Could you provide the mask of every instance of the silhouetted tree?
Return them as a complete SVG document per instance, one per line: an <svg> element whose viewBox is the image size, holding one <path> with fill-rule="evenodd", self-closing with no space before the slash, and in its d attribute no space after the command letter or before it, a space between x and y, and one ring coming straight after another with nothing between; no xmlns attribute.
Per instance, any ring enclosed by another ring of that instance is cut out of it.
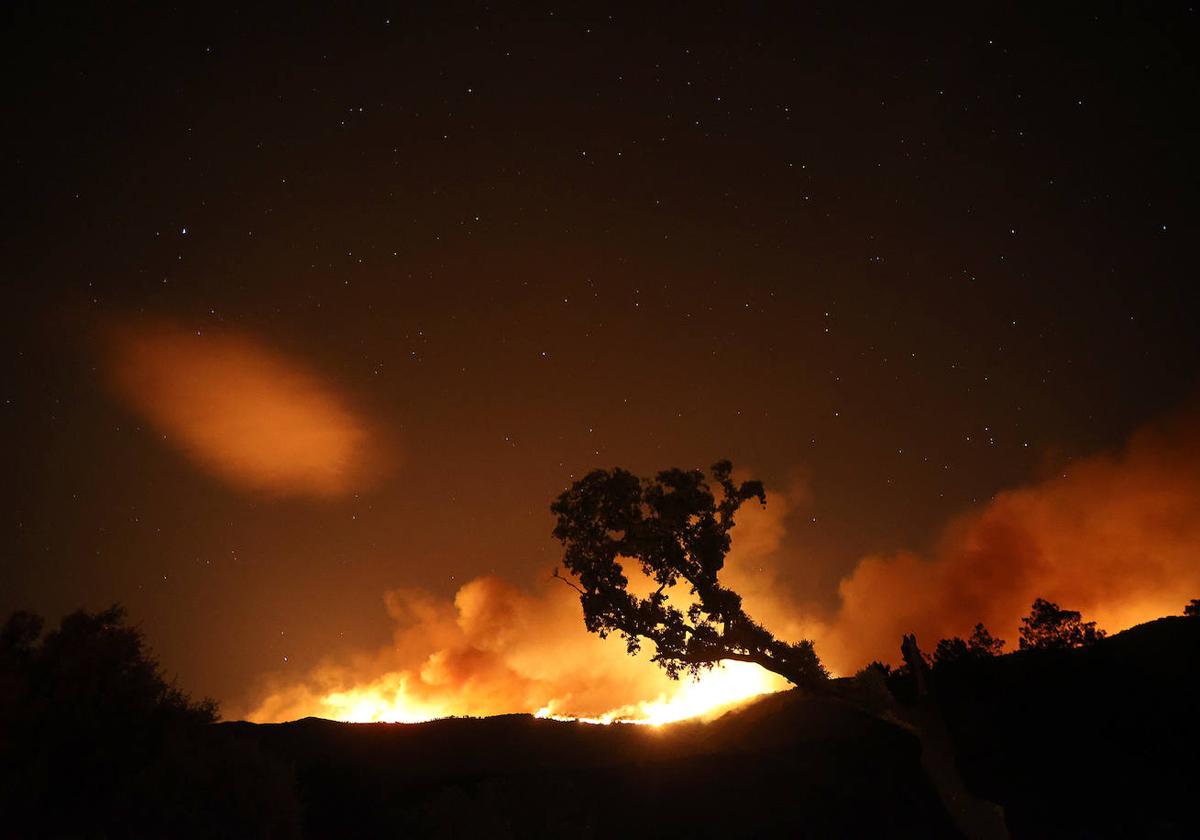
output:
<svg viewBox="0 0 1200 840"><path fill-rule="evenodd" d="M1039 598L1034 601L1030 615L1022 619L1019 645L1021 649L1064 649L1090 645L1107 634L1096 627L1095 622L1082 622L1080 612L1061 609L1058 604Z"/></svg>
<svg viewBox="0 0 1200 840"><path fill-rule="evenodd" d="M1005 644L1004 640L992 636L983 623L977 623L970 637L966 640L956 637L940 640L936 646L933 659L935 666L965 659L976 659L1000 655Z"/></svg>
<svg viewBox="0 0 1200 840"><path fill-rule="evenodd" d="M984 624L981 622L976 624L971 636L968 640L968 649L972 654L980 656L997 656L1001 655L1006 644L1005 640L993 636Z"/></svg>
<svg viewBox="0 0 1200 840"><path fill-rule="evenodd" d="M59 626L42 637L42 618L27 612L15 612L0 629L0 812L16 836L289 836L299 829L299 811L288 769L265 758L251 745L216 738L209 725L216 720L217 706L212 700L196 701L167 681L138 628L127 625L123 608L115 606L93 613L81 610L64 617Z"/></svg>
<svg viewBox="0 0 1200 840"><path fill-rule="evenodd" d="M1184 608L1184 615L1191 617L1200 617L1200 598L1196 599L1192 599Z"/></svg>
<svg viewBox="0 0 1200 840"><path fill-rule="evenodd" d="M863 670L873 670L878 671L880 675L886 678L892 674L893 670L891 665L877 660L874 660L866 665Z"/></svg>
<svg viewBox="0 0 1200 840"><path fill-rule="evenodd" d="M933 656L933 662L936 667L967 659L969 655L969 650L966 641L959 637L953 637L946 639L942 639L936 644Z"/></svg>
<svg viewBox="0 0 1200 840"><path fill-rule="evenodd" d="M901 652L904 663L899 670L899 674L909 680L917 697L922 697L927 693L928 685L928 673L933 663L929 655L920 648L915 634L904 634L902 637Z"/></svg>
<svg viewBox="0 0 1200 840"><path fill-rule="evenodd" d="M846 699L877 716L883 716L893 705L893 697L888 686L888 679L892 671L891 667L877 661L873 661L858 672L853 679L842 683L839 693L842 698Z"/></svg>
<svg viewBox="0 0 1200 840"><path fill-rule="evenodd" d="M809 639L792 644L778 640L745 613L740 596L717 581L730 547L735 514L743 503L755 498L765 506L765 492L760 481L733 483L731 462L721 461L711 467L712 477L723 491L720 500L713 495L701 471L672 469L661 472L652 480L642 479L622 469L592 471L561 494L551 507L558 520L553 535L564 544L564 564L575 580L558 575L579 591L587 629L604 637L616 632L625 642L630 655L639 651L643 638L655 644L653 659L674 679L684 672L695 675L723 660L751 661L801 686L816 686L828 677ZM622 561L636 564L656 588L643 598L629 591ZM671 601L685 586L687 603L682 609Z"/></svg>

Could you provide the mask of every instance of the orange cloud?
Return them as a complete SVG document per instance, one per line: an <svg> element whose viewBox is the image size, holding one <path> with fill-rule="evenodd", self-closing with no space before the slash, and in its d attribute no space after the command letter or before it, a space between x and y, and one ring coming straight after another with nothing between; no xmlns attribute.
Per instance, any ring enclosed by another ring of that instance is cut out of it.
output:
<svg viewBox="0 0 1200 840"><path fill-rule="evenodd" d="M608 721L616 719L658 723L709 713L754 696L789 687L784 679L748 663L728 663L724 668L704 673L698 683L687 679L672 681L650 660L647 650L632 658L617 637L604 640L586 631L577 594L560 582L548 578L532 589L518 587L497 576L474 578L458 590L451 602L413 588L386 592L385 604L396 625L392 644L383 650L320 666L298 682L270 685L245 713L249 719L264 722L294 719L308 715L358 721L414 721L453 715L484 715L520 712ZM771 591L772 578L760 579L760 558L778 543L780 514L746 508L726 569L736 568L738 581L748 593L747 604L784 613Z"/></svg>
<svg viewBox="0 0 1200 840"><path fill-rule="evenodd" d="M1120 453L1096 455L1074 461L1050 479L998 494L990 503L949 523L932 558L907 552L865 557L840 585L842 607L834 622L818 635L818 649L837 670L852 671L874 658L896 661L900 634L914 631L925 649L930 650L939 638L966 634L980 620L1015 648L1019 623L1036 597L1046 597L1085 614L1111 632L1160 616L1179 613L1187 600L1200 595L1200 417L1190 414L1140 429Z"/></svg>
<svg viewBox="0 0 1200 840"><path fill-rule="evenodd" d="M770 495L767 509L748 504L740 512L722 580L742 595L748 613L783 639L813 638L826 665L837 674L852 674L873 658L896 662L901 635L914 631L927 651L942 637L967 634L979 620L1015 647L1018 623L1036 597L1052 598L1113 632L1173 612L1200 591L1200 418L1193 414L1139 431L1121 452L1081 458L1053 477L1005 492L947 525L932 557L905 551L864 557L839 585L840 608L824 621L798 607L783 586L781 546L790 507L805 503L804 488ZM700 683L672 682L648 660L648 652L630 658L619 639L602 640L585 632L578 599L571 590L552 581L531 592L494 576L463 585L451 602L412 589L389 592L384 600L397 625L393 644L383 651L320 667L298 682L270 687L248 713L252 720L273 721L312 715L350 720L419 720L448 715L526 712L594 718L663 721L701 714L756 694L788 687L785 681L752 665L704 675Z"/></svg>
<svg viewBox="0 0 1200 840"><path fill-rule="evenodd" d="M376 472L379 443L336 390L296 362L249 337L225 332L191 332L167 322L118 325L105 333L111 383L118 394L169 441L207 471L240 488L279 495L336 496L350 492Z"/></svg>

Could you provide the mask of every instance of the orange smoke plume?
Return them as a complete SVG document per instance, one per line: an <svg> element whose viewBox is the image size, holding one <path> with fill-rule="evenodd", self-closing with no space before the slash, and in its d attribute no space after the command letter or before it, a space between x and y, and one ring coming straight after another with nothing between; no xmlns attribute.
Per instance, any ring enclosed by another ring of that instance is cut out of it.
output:
<svg viewBox="0 0 1200 840"><path fill-rule="evenodd" d="M914 631L927 651L941 638L966 635L979 620L1015 648L1019 623L1036 597L1044 597L1080 611L1112 633L1156 617L1179 613L1187 600L1200 595L1200 419L1194 413L1139 430L1120 453L1095 455L1075 461L1040 483L998 494L991 502L949 524L934 555L926 559L909 552L866 557L840 585L841 611L819 639L818 649L834 668L849 673L874 658L895 661L900 634Z"/></svg>
<svg viewBox="0 0 1200 840"><path fill-rule="evenodd" d="M337 496L351 491L370 473L367 448L374 443L365 425L333 388L292 360L246 336L228 333L189 331L165 322L146 324L126 324L106 331L109 367L114 390L166 438L206 470L241 488L281 495Z"/></svg>
<svg viewBox="0 0 1200 840"><path fill-rule="evenodd" d="M355 721L416 721L453 715L484 715L518 712L602 722L618 720L655 724L708 714L761 694L787 688L787 681L752 664L732 662L704 674L699 681L669 679L644 653L631 658L618 638L601 639L585 630L577 593L549 578L531 593L496 577L481 577L461 586L452 603L413 589L388 592L384 601L397 626L391 647L350 662L320 666L299 683L272 686L245 716L259 722L289 720L309 715ZM737 568L740 582L760 597L747 599L747 605L772 606L769 579L759 579L760 554L772 550L782 530L778 522L781 513L747 509L739 524L727 568Z"/></svg>
<svg viewBox="0 0 1200 840"><path fill-rule="evenodd" d="M997 495L991 502L950 522L930 558L906 551L863 558L839 586L840 608L825 622L795 607L777 573L787 511L801 493L771 494L769 508L742 508L722 580L743 596L747 612L783 639L812 638L827 666L836 674L853 673L874 658L895 662L901 635L915 631L927 651L942 637L967 635L979 620L1015 647L1019 622L1037 596L1057 601L1113 632L1180 609L1200 592L1200 418L1192 416L1139 431L1121 452L1081 458L1045 480ZM280 721L310 715L360 721L381 720L414 721L444 716L526 712L599 721L626 720L657 723L708 714L754 696L788 687L784 680L753 665L731 663L696 682L672 682L643 655L629 657L619 639L602 640L585 632L576 594L550 581L531 594L493 576L462 586L452 604L409 589L390 592L385 601L397 625L393 646L376 654L318 668L301 682L274 686L247 714L252 721Z"/></svg>
<svg viewBox="0 0 1200 840"><path fill-rule="evenodd" d="M460 588L451 605L416 590L394 590L384 597L390 614L399 623L392 648L347 664L318 667L301 683L274 687L246 716L257 722L289 720L311 715L343 720L411 722L454 715L488 715L516 712L608 722L614 720L659 723L690 717L787 686L783 679L742 662L706 674L699 683L672 681L643 655L629 657L618 639L603 640L585 631L578 600L569 589L548 585L533 595L495 577L479 577Z"/></svg>

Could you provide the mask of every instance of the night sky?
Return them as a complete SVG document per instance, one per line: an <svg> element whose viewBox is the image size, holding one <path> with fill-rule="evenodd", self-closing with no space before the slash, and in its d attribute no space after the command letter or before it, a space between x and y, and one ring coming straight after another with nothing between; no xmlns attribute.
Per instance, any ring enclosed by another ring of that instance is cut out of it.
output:
<svg viewBox="0 0 1200 840"><path fill-rule="evenodd" d="M1193 286L1197 276L1197 12L1185 5L880 6L837 4L771 8L683 4L645 9L522 4L519 11L447 6L229 12L17 4L7 9L2 375L7 500L0 560L0 611L27 607L49 615L122 601L182 686L237 706L266 673L295 673L387 643L392 627L381 593L410 586L444 599L481 574L535 587L559 561L548 503L593 467L704 467L723 456L790 500L776 568L791 602L821 619L838 609L838 583L868 553L934 551L947 522L1091 453L1118 450L1136 429L1193 402L1200 365ZM206 415L163 407L225 394L223 367L210 390L162 396L199 351L216 346L234 368L312 397L355 462L334 458L293 479L229 462L268 446L255 436L221 468L198 437L240 435Z"/></svg>

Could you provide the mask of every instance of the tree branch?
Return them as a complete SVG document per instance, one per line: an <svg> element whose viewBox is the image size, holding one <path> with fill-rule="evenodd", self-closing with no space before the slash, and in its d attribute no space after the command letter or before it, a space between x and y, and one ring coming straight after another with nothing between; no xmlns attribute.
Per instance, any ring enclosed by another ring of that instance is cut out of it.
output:
<svg viewBox="0 0 1200 840"><path fill-rule="evenodd" d="M558 567L557 566L553 569L552 577L560 580L582 595L587 594L585 590L580 587L571 580L560 574Z"/></svg>
<svg viewBox="0 0 1200 840"><path fill-rule="evenodd" d="M714 649L705 652L701 655L692 655L686 657L682 660L692 665L723 660L731 660L751 663L766 667L764 661L770 662L766 656L742 653L726 649Z"/></svg>

